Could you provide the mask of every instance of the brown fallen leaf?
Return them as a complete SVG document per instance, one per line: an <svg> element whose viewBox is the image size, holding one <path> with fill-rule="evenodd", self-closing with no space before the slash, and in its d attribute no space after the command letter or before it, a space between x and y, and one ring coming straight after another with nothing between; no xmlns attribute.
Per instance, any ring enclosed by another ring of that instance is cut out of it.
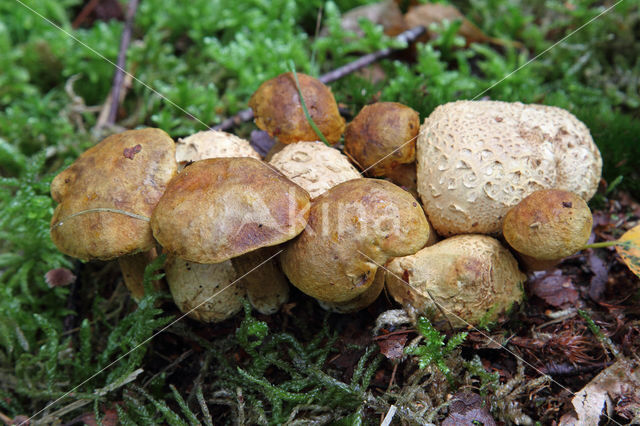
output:
<svg viewBox="0 0 640 426"><path fill-rule="evenodd" d="M395 334L387 336L381 336L377 341L381 353L387 358L391 360L397 360L401 359L404 353L404 349L407 339L407 334Z"/></svg>
<svg viewBox="0 0 640 426"><path fill-rule="evenodd" d="M366 19L377 25L381 25L386 35L393 36L397 35L407 29L404 18L400 9L396 3L392 0L386 0L379 2L354 8L343 14L341 20L341 26L343 30L356 33L359 37L363 37L364 34L359 24L360 19Z"/></svg>
<svg viewBox="0 0 640 426"><path fill-rule="evenodd" d="M579 294L571 278L562 274L561 270L557 269L553 271L540 276L532 282L529 287L532 293L542 299L551 306L558 307L568 303L575 303L578 299Z"/></svg>
<svg viewBox="0 0 640 426"><path fill-rule="evenodd" d="M480 395L468 391L464 391L455 394L452 399L449 408L449 416L442 422L442 426L472 426L480 424L486 426L495 426L496 424L493 418L487 409L487 405Z"/></svg>
<svg viewBox="0 0 640 426"><path fill-rule="evenodd" d="M45 275L45 281L50 288L64 286L71 284L76 281L76 277L68 268L56 268L48 271Z"/></svg>
<svg viewBox="0 0 640 426"><path fill-rule="evenodd" d="M511 45L515 47L522 47L521 43L513 41L505 41L487 36L482 30L470 21L454 6L441 3L428 3L410 8L404 18L408 28L412 28L416 26L423 26L428 29L431 24L438 24L446 20L451 22L461 20L461 25L457 33L466 39L467 44L478 42L488 42L500 45ZM428 31L421 41L425 41L436 36L434 32Z"/></svg>
<svg viewBox="0 0 640 426"><path fill-rule="evenodd" d="M591 299L597 302L600 301L606 289L606 285L608 278L608 268L606 262L599 257L591 250L587 258L589 267L593 275L590 280L589 295Z"/></svg>
<svg viewBox="0 0 640 426"><path fill-rule="evenodd" d="M634 274L640 277L640 225L637 225L623 234L620 238L619 241L627 242L627 244L615 246L617 252L625 263Z"/></svg>

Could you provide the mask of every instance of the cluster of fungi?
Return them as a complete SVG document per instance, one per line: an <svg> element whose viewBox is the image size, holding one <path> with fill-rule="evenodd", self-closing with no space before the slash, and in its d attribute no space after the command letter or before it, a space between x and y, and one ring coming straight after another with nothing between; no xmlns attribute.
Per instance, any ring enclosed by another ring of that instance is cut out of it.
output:
<svg viewBox="0 0 640 426"><path fill-rule="evenodd" d="M290 72L263 83L249 101L258 126L278 141L264 159L243 139L225 132L204 131L174 142L163 130L148 128L111 135L90 149L53 180L50 193L58 204L51 222L51 238L63 253L85 260L119 260L125 282L135 300L143 296L142 277L145 266L159 253L166 253L165 278L177 306L191 317L204 322L218 322L237 314L246 299L261 313L273 314L288 300L290 283L317 300L326 309L341 313L358 311L372 303L384 289L412 315L428 315L435 324L466 327L497 319L523 298L524 270L546 268L581 249L589 238L593 221L586 202L594 195L600 179L602 160L586 126L565 110L553 107L491 101L459 101L439 106L421 124L417 111L395 102L380 102L364 107L347 126L329 88L313 78L299 73L300 92ZM322 143L304 113L300 93L313 122L329 143Z"/></svg>

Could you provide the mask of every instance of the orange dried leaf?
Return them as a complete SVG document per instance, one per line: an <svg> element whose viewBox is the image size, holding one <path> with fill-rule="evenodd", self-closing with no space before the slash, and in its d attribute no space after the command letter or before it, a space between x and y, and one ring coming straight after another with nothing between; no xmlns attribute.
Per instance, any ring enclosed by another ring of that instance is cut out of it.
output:
<svg viewBox="0 0 640 426"><path fill-rule="evenodd" d="M627 244L617 245L616 250L624 262L634 274L640 277L640 225L637 225L623 234L619 241L624 242L628 242Z"/></svg>

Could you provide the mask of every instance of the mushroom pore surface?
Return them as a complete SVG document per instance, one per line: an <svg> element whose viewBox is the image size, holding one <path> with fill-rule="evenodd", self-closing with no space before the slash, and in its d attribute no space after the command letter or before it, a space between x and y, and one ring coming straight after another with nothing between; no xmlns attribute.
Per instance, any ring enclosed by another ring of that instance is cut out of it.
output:
<svg viewBox="0 0 640 426"><path fill-rule="evenodd" d="M176 174L175 147L172 139L163 130L148 128L111 135L84 153L70 166L53 179L51 186L51 196L59 204L54 211L51 223L51 237L56 246L65 254L85 260L97 259L108 260L132 253L149 250L155 245L148 219L170 180Z"/></svg>
<svg viewBox="0 0 640 426"><path fill-rule="evenodd" d="M417 143L417 169L418 191L429 219L438 233L444 236L467 233L499 234L507 211L528 195L537 190L551 188L564 189L575 193L587 200L594 195L600 177L602 160L587 128L571 114L560 108L493 101L459 101L438 106L424 122Z"/></svg>
<svg viewBox="0 0 640 426"><path fill-rule="evenodd" d="M338 303L352 300L366 291L373 282L378 265L383 265L389 258L413 253L425 245L429 237L429 226L423 211L419 204L410 194L389 182L364 178L344 182L330 189L313 201L307 226L300 236L288 244L281 256L283 270L293 284L305 293L321 301Z"/></svg>

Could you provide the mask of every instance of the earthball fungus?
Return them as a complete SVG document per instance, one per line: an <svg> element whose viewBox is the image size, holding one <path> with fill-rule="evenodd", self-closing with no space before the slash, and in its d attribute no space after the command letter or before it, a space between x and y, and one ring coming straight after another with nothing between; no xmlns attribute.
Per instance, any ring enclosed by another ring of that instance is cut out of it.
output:
<svg viewBox="0 0 640 426"><path fill-rule="evenodd" d="M299 96L293 72L288 72L262 83L249 100L249 105L253 111L256 125L261 129L267 131L271 137L277 138L281 142L286 144L301 141L316 141L318 137L306 118ZM329 143L334 144L338 142L345 128L345 120L340 116L337 104L330 88L318 80L305 74L297 73L303 98L308 111L312 119Z"/></svg>
<svg viewBox="0 0 640 426"><path fill-rule="evenodd" d="M176 143L176 159L181 170L186 165L192 162L210 158L233 157L249 157L261 160L260 156L253 148L248 141L232 134L220 131L211 130L207 130L196 133L185 138L180 138Z"/></svg>
<svg viewBox="0 0 640 426"><path fill-rule="evenodd" d="M298 238L288 243L281 257L282 268L292 284L302 291L327 305L334 304L344 304L361 296L373 285L377 269L391 258L413 253L425 245L429 237L429 227L423 211L418 202L407 192L387 181L363 178L344 182L328 190L313 201L307 226ZM372 294L366 300L375 300Z"/></svg>
<svg viewBox="0 0 640 426"><path fill-rule="evenodd" d="M600 154L586 126L567 111L554 107L492 101L458 101L437 107L425 121L421 128L417 143L417 169L418 191L429 219L438 233L443 236L467 233L500 234L506 212L528 195L537 190L553 188L571 191L587 201L594 195L600 178L602 163Z"/></svg>
<svg viewBox="0 0 640 426"><path fill-rule="evenodd" d="M176 173L175 150L173 141L163 130L149 128L140 130L132 130L110 136L85 152L70 166L54 178L51 185L51 197L58 203L51 221L51 237L56 246L65 254L84 260L109 260L118 258L124 272L125 282L137 300L143 293L141 273L144 269L145 253L156 246L149 222L153 210L169 182Z"/></svg>
<svg viewBox="0 0 640 426"><path fill-rule="evenodd" d="M510 252L495 239L484 235L461 235L449 238L423 249L412 255L396 258L389 263L386 278L387 289L393 298L404 306L411 315L426 315L437 325L448 323L454 328L458 328L492 322L496 320L515 303L521 301L523 296L523 284L526 277L518 268L517 262Z"/></svg>

